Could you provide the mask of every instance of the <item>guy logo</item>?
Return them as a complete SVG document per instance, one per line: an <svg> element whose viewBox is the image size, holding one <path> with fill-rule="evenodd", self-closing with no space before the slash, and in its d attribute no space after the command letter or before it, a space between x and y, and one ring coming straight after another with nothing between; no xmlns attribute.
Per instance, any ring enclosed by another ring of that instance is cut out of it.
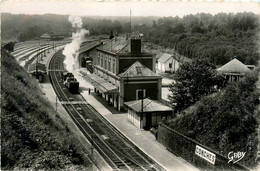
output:
<svg viewBox="0 0 260 171"><path fill-rule="evenodd" d="M239 161L244 157L246 152L234 152L232 151L228 153L228 159L229 159L228 163L230 163L232 160L233 164Z"/></svg>

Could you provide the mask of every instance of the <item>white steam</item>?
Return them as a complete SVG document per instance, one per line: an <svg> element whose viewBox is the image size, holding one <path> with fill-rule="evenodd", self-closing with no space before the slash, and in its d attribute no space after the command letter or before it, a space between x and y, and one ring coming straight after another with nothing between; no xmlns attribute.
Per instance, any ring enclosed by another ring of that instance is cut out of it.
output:
<svg viewBox="0 0 260 171"><path fill-rule="evenodd" d="M81 43L84 41L84 36L87 34L89 34L89 31L81 28L83 24L81 18L77 16L70 16L68 20L72 25L73 29L74 27L76 31L73 33L72 34L72 42L66 45L63 51L63 55L65 55L65 58L64 63L66 68L69 72L73 72L72 71L79 68L78 63L78 58L79 54L78 51L80 48Z"/></svg>
<svg viewBox="0 0 260 171"><path fill-rule="evenodd" d="M77 28L82 28L83 23L82 22L81 18L78 16L69 16L69 20L68 18L69 21L72 25L72 27Z"/></svg>

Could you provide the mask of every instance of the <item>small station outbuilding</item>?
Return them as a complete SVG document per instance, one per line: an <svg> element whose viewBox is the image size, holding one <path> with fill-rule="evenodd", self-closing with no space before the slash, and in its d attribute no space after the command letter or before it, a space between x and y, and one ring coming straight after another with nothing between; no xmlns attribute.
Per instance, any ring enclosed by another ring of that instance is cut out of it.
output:
<svg viewBox="0 0 260 171"><path fill-rule="evenodd" d="M42 39L51 39L51 36L47 33L44 34L39 37Z"/></svg>
<svg viewBox="0 0 260 171"><path fill-rule="evenodd" d="M46 66L43 64L36 62L38 63L33 63L30 65L29 65L28 69L28 73L31 74L31 75L37 77L35 78L39 80L39 82L43 82L44 80L44 78L47 73Z"/></svg>
<svg viewBox="0 0 260 171"><path fill-rule="evenodd" d="M218 72L224 74L227 81L230 82L238 81L247 74L252 72L247 66L235 58L234 59L227 63L221 67L217 69Z"/></svg>
<svg viewBox="0 0 260 171"><path fill-rule="evenodd" d="M141 129L149 129L156 126L161 122L164 117L168 120L172 118L172 110L170 107L166 106L155 100L152 100L147 98L145 99L144 99L126 102L124 103L128 110L128 119L136 126Z"/></svg>

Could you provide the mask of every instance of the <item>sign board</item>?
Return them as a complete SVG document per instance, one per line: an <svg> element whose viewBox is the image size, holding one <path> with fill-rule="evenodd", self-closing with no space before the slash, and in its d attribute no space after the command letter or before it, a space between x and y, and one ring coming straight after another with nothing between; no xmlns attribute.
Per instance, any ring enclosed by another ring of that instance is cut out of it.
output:
<svg viewBox="0 0 260 171"><path fill-rule="evenodd" d="M195 154L211 163L212 164L214 165L215 164L216 156L215 154L197 145L196 144Z"/></svg>

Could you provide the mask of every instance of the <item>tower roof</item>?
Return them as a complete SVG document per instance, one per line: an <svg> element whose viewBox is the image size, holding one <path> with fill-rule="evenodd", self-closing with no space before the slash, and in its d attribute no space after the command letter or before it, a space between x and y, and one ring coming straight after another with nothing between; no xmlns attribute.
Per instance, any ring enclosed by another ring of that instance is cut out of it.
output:
<svg viewBox="0 0 260 171"><path fill-rule="evenodd" d="M245 65L241 62L235 58L235 59L232 60L216 70L223 73L248 73L252 71Z"/></svg>

